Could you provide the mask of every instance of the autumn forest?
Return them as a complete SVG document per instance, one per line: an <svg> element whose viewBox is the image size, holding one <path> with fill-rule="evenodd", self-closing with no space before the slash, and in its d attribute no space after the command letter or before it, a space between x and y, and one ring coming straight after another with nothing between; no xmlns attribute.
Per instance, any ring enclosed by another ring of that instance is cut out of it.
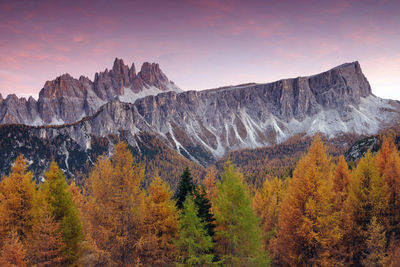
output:
<svg viewBox="0 0 400 267"><path fill-rule="evenodd" d="M111 156L100 156L85 181L84 186L77 186L73 181L68 184L62 171L53 161L40 184L33 183L33 173L28 170L28 163L21 155L16 159L9 175L2 178L0 185L0 266L399 266L400 254L400 154L391 136L384 139L380 150L376 153L368 152L357 162L349 167L343 156L335 157L328 154L321 138L317 135L305 155L301 157L289 178L268 178L260 185L248 184L241 171L228 160L221 175L211 167L202 181L193 175L188 167L181 175L177 189L173 192L167 182L167 177L154 176L150 182L145 182L145 166L135 161L126 143L121 142L117 144Z"/></svg>

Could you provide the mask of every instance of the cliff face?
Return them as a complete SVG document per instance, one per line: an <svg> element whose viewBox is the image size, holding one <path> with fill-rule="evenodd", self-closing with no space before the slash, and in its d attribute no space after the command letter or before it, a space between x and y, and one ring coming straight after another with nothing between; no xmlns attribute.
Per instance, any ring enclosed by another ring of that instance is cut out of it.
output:
<svg viewBox="0 0 400 267"><path fill-rule="evenodd" d="M30 97L28 101L24 98L19 98L14 95L8 96L4 101L0 101L0 124L4 124L17 123L29 125L42 125L72 123L81 119L86 116L94 114L101 106L110 101L121 98L124 101L133 103L137 98L149 95L172 90L178 92L182 91L170 81L161 70L157 64L144 63L141 70L137 75L134 64L129 68L121 59L116 58L112 69L95 74L94 81L82 76L78 79L76 79L67 74L58 77L52 81L47 81L40 92L38 101Z"/></svg>

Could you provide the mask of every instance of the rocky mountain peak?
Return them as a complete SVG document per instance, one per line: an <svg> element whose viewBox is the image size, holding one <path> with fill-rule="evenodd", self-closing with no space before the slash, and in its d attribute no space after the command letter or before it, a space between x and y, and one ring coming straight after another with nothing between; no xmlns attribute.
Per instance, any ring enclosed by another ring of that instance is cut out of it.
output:
<svg viewBox="0 0 400 267"><path fill-rule="evenodd" d="M16 94L10 94L6 97L5 101L9 102L11 101L18 102L20 100Z"/></svg>
<svg viewBox="0 0 400 267"><path fill-rule="evenodd" d="M350 63L346 63L319 74L308 77L308 81L309 87L315 98L318 103L325 107L332 108L337 108L340 110L344 105L351 104L358 106L360 104L361 98L364 98L372 94L370 84L362 72L360 65L357 61Z"/></svg>
<svg viewBox="0 0 400 267"><path fill-rule="evenodd" d="M142 81L143 82L151 86L157 87L164 91L168 90L169 89L165 86L170 82L166 76L161 70L159 66L159 64L155 63L144 62L138 75Z"/></svg>
<svg viewBox="0 0 400 267"><path fill-rule="evenodd" d="M68 97L82 97L84 93L84 89L80 81L72 77L70 74L66 73L58 77L54 80L50 81L46 81L45 85L39 94L39 97L51 98Z"/></svg>
<svg viewBox="0 0 400 267"><path fill-rule="evenodd" d="M0 98L0 124L9 123L18 123L34 125L62 124L75 122L86 116L94 114L102 105L117 98L124 102L128 102L133 103L136 99L149 95L154 95L164 91L173 90L180 91L161 71L158 64L152 64L148 63L144 65L137 76L135 66L133 62L130 68L122 59L116 58L113 65L112 69L105 69L105 71L96 73L93 81L84 76L80 76L78 80L68 74L64 74L51 81L47 81L40 92L38 101L31 99L20 99L15 95L10 95L6 99Z"/></svg>

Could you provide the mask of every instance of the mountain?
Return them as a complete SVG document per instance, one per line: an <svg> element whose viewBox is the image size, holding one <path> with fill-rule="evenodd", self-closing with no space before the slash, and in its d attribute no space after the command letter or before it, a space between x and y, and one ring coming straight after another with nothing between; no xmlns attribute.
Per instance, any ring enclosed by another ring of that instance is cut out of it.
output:
<svg viewBox="0 0 400 267"><path fill-rule="evenodd" d="M187 91L179 93L159 70L158 65L144 64L140 72L135 75L133 69L118 63L117 59L112 71L97 75L92 86L89 80L81 78L79 83L68 82L74 90L66 90L71 97L57 97L58 90L42 90L43 95L55 95L54 99L61 99L61 103L79 103L83 91L84 103L88 103L88 92L94 92L96 99L110 99L96 111L94 103L84 114L92 114L76 122L60 125L30 126L14 126L24 128L24 136L17 140L4 140L0 148L0 154L8 165L0 167L2 172L8 171L13 158L22 152L20 148L29 145L28 140L38 139L52 147L49 151L62 159L65 172L72 173L72 164L76 157L70 154L72 143L76 154L86 155L97 149L97 140L102 139L103 151L110 152L115 139L123 134L123 139L140 152L141 135L147 133L188 159L206 166L234 150L261 148L280 143L298 134L312 135L319 132L330 138L342 133L360 134L376 134L378 130L398 123L400 108L400 102L378 98L372 94L370 85L364 75L358 62L347 63L317 75L287 79L265 84L247 84L200 91ZM126 101L144 92L143 85L147 88L156 88L160 91L174 90L138 98L134 101ZM73 121L69 110L60 109L60 113L55 114L65 121ZM13 137L9 133L8 125L0 126L3 136ZM42 118L54 119L54 115L46 116L41 108L38 112ZM59 88L63 82L55 80L54 86L49 84L48 88ZM92 157L82 157L81 164L87 160L91 165ZM48 104L49 110L57 109ZM33 160L39 163L40 157ZM110 95L119 95L112 99Z"/></svg>
<svg viewBox="0 0 400 267"><path fill-rule="evenodd" d="M75 122L86 116L92 115L104 104L115 99L120 99L121 101L133 103L137 99L149 95L157 94L161 92L171 91L182 92L171 80L170 82L157 64L144 63L137 74L133 63L131 67L124 64L123 60L116 58L112 69L95 74L94 81L82 76L78 80L68 74L64 74L51 81L47 81L40 92L38 101L31 97L27 100L24 98L19 98L15 95L9 95L4 99L0 98L0 124L7 124L16 123L30 125L43 125L54 124L58 125Z"/></svg>

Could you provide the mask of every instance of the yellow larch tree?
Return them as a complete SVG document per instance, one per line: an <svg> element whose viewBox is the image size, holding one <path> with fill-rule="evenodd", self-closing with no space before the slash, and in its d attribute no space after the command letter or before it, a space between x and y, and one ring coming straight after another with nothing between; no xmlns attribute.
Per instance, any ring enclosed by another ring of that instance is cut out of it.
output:
<svg viewBox="0 0 400 267"><path fill-rule="evenodd" d="M260 189L256 191L252 202L252 206L258 216L261 220L263 231L266 236L266 246L268 247L269 243L269 239L274 236L279 216L281 204L284 198L286 193L287 185L286 181L279 179L275 177L271 180L266 179L263 185Z"/></svg>
<svg viewBox="0 0 400 267"><path fill-rule="evenodd" d="M146 266L170 266L173 264L175 257L175 248L173 242L173 240L177 238L178 232L178 214L175 201L171 199L173 195L168 186L159 176L156 176L150 184L148 190L148 195L145 197L141 206L141 210L140 215L142 219L139 229L141 236L137 244L139 254L141 263Z"/></svg>
<svg viewBox="0 0 400 267"><path fill-rule="evenodd" d="M212 202L213 199L215 199L217 192L217 187L216 183L217 171L215 167L211 167L209 168L208 168L205 176L202 182L206 189L206 194L208 199Z"/></svg>
<svg viewBox="0 0 400 267"><path fill-rule="evenodd" d="M115 145L113 154L110 159L104 156L99 157L88 179L86 191L89 197L85 207L86 236L90 251L85 260L87 265L126 266L132 265L136 262L137 258L135 245L139 239L140 233L134 229L139 228L140 220L138 215L141 191L140 184L144 176L144 169L142 165L138 164L134 164L132 154L128 148L126 143L122 142Z"/></svg>
<svg viewBox="0 0 400 267"><path fill-rule="evenodd" d="M29 266L26 257L26 250L21 241L18 233L14 231L11 231L8 237L4 239L4 243L0 252L0 266L5 267L24 267Z"/></svg>
<svg viewBox="0 0 400 267"><path fill-rule="evenodd" d="M9 235L11 231L15 231L21 239L24 239L31 230L33 222L33 204L36 192L35 184L32 180L33 176L32 172L27 172L27 164L21 154L15 161L9 176L5 177L1 183L0 188L0 241L4 240Z"/></svg>
<svg viewBox="0 0 400 267"><path fill-rule="evenodd" d="M372 154L369 150L366 155L361 159L353 173L349 189L349 195L345 205L347 217L346 226L344 230L344 238L343 242L345 246L348 257L345 264L360 265L367 250L366 238L368 237L368 228L374 216L379 224L385 225L387 220L388 202L388 189L383 177L379 174L379 169L376 165Z"/></svg>
<svg viewBox="0 0 400 267"><path fill-rule="evenodd" d="M277 238L280 264L291 266L341 266L341 261L339 257L336 253L336 248L340 242L341 234L339 227L339 218L338 214L335 210L332 201L333 197L329 181L332 174L332 165L319 136L317 136L308 151L307 155L301 158L294 171L293 177L289 183L288 191L285 198L282 203L279 220Z"/></svg>
<svg viewBox="0 0 400 267"><path fill-rule="evenodd" d="M54 221L48 206L46 203L42 203L43 206L41 208L35 219L35 223L33 226L32 231L27 237L26 241L27 257L30 263L34 266L42 267L61 266L64 260L62 248L63 248L63 244L62 235L60 231L60 224Z"/></svg>

